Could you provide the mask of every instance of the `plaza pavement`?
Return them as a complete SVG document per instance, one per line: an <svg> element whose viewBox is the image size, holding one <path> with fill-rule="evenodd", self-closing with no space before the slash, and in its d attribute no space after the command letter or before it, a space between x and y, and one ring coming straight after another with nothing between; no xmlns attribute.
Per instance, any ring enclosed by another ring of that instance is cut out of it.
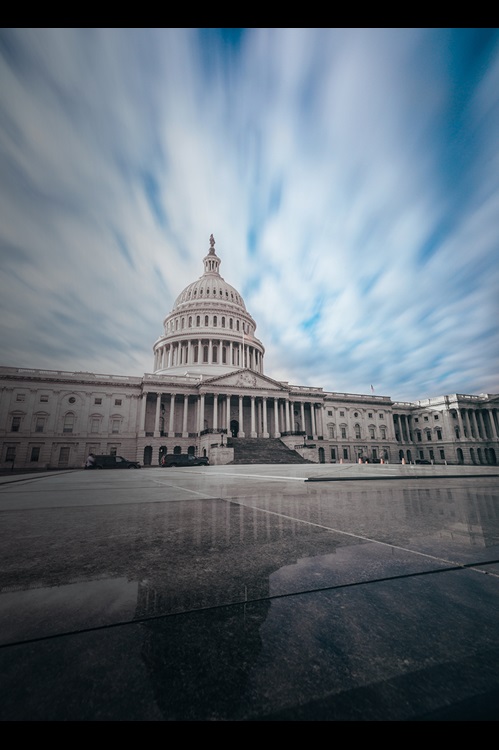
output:
<svg viewBox="0 0 499 750"><path fill-rule="evenodd" d="M0 476L0 719L6 721L371 721L492 720L499 718L499 468L493 467L324 464L276 466L231 466L113 471L68 471Z"/></svg>

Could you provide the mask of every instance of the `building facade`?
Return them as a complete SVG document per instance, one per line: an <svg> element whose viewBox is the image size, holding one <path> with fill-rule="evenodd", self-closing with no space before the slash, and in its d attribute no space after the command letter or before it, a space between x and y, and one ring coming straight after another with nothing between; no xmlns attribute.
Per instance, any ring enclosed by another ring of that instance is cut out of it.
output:
<svg viewBox="0 0 499 750"><path fill-rule="evenodd" d="M0 367L0 469L17 468L40 469L82 467L88 453L112 453L139 461L144 465L158 465L163 453L188 452L209 457L211 463L229 463L234 455L229 443L235 438L278 438L310 460L323 463L370 461L407 462L422 461L456 464L496 464L499 447L499 395L450 395L414 402L394 402L390 397L330 392L271 379L264 372L264 345L255 337L256 325L239 293L220 276L220 261L211 235L202 276L179 294L153 347L153 372L139 377L7 367Z"/></svg>

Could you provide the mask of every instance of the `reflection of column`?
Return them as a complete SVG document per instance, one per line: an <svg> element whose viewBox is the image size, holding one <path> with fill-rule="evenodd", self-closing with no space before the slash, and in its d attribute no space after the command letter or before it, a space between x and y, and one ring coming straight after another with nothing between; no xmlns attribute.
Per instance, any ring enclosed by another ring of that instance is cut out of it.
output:
<svg viewBox="0 0 499 750"><path fill-rule="evenodd" d="M156 409L155 414L154 435L155 437L159 437L160 416L161 402L161 394L157 392Z"/></svg>
<svg viewBox="0 0 499 750"><path fill-rule="evenodd" d="M183 438L184 437L188 437L187 427L188 407L188 396L186 393L184 396L183 424L182 433Z"/></svg>
<svg viewBox="0 0 499 750"><path fill-rule="evenodd" d="M255 422L255 396L251 395L253 396L250 396L251 404L251 431L250 436L254 438L255 437L257 437Z"/></svg>
<svg viewBox="0 0 499 750"><path fill-rule="evenodd" d="M239 433L240 437L245 437L243 421L243 397L241 394L239 397Z"/></svg>
<svg viewBox="0 0 499 750"><path fill-rule="evenodd" d="M214 431L217 431L218 427L218 394L214 394L213 415L213 427Z"/></svg>
<svg viewBox="0 0 499 750"><path fill-rule="evenodd" d="M269 436L267 422L267 397L263 397L263 437L268 438Z"/></svg>
<svg viewBox="0 0 499 750"><path fill-rule="evenodd" d="M312 429L312 433L313 439L317 439L317 433L315 415L315 405L312 401L310 404L311 413Z"/></svg>

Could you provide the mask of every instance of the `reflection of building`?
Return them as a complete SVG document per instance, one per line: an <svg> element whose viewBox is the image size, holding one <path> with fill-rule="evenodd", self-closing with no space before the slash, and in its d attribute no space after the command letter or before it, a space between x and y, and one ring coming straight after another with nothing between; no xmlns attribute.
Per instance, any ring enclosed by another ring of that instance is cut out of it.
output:
<svg viewBox="0 0 499 750"><path fill-rule="evenodd" d="M263 371L265 348L255 335L256 325L239 293L219 275L220 262L212 235L202 277L182 290L164 324L164 331L154 344L154 373L138 377L0 367L0 468L19 467L33 468L81 466L87 453L118 453L154 466L163 452L191 452L209 455L212 463L225 463L232 459L231 449L220 449L221 435L252 438L278 438L313 460L323 462L354 462L360 459L399 461L423 460L453 463L496 464L499 445L499 395L451 395L410 403L393 402L390 397L326 392L320 387L297 386L271 379ZM301 448L306 443L314 448Z"/></svg>

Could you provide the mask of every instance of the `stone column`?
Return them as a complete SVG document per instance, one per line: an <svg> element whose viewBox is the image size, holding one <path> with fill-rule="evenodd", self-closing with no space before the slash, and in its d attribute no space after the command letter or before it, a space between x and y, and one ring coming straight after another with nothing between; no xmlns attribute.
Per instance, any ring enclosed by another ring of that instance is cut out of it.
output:
<svg viewBox="0 0 499 750"><path fill-rule="evenodd" d="M313 440L317 439L317 432L315 416L315 405L312 401L310 404L311 415L312 425L312 430Z"/></svg>
<svg viewBox="0 0 499 750"><path fill-rule="evenodd" d="M274 400L274 437L278 438L279 436L280 438L279 422L278 405L278 398L275 397Z"/></svg>
<svg viewBox="0 0 499 750"><path fill-rule="evenodd" d="M255 421L255 396L251 395L253 396L250 396L251 402L251 429L250 436L254 438L257 437Z"/></svg>
<svg viewBox="0 0 499 750"><path fill-rule="evenodd" d="M170 406L169 423L168 433L168 437L174 437L174 422L175 400L175 394L171 394Z"/></svg>
<svg viewBox="0 0 499 750"><path fill-rule="evenodd" d="M239 435L242 439L243 438L245 437L243 420L243 396L239 395Z"/></svg>
<svg viewBox="0 0 499 750"><path fill-rule="evenodd" d="M160 437L160 427L161 405L161 393L157 393L156 407L155 416L154 433L154 437Z"/></svg>
<svg viewBox="0 0 499 750"><path fill-rule="evenodd" d="M480 439L484 439L485 435L484 431L482 417L481 412L478 408L475 412L475 416L477 424L478 430L478 435Z"/></svg>
<svg viewBox="0 0 499 750"><path fill-rule="evenodd" d="M227 435L229 436L231 435L230 428L230 423L231 419L230 412L230 402L231 398L230 394L226 394L226 423Z"/></svg>
<svg viewBox="0 0 499 750"><path fill-rule="evenodd" d="M213 414L213 429L216 431L218 428L218 394L214 393Z"/></svg>
<svg viewBox="0 0 499 750"><path fill-rule="evenodd" d="M284 402L285 424L285 428L286 432L290 432L291 431L290 420L290 408L289 410L290 405L289 398L286 398Z"/></svg>
<svg viewBox="0 0 499 750"><path fill-rule="evenodd" d="M191 364L192 362L192 343L190 339L189 339L188 343L187 358L187 364Z"/></svg>
<svg viewBox="0 0 499 750"><path fill-rule="evenodd" d="M204 424L205 402L205 395L204 393L199 395L199 433L201 433L204 429Z"/></svg>
<svg viewBox="0 0 499 750"><path fill-rule="evenodd" d="M301 428L305 433L305 437L306 435L306 429L305 416L304 403L302 400L300 403L301 424Z"/></svg>
<svg viewBox="0 0 499 750"><path fill-rule="evenodd" d="M183 418L182 437L188 437L187 425L188 413L188 394L184 394L184 401Z"/></svg>
<svg viewBox="0 0 499 750"><path fill-rule="evenodd" d="M145 435L145 428L146 412L147 398L147 394L145 391L142 395L142 399L140 415L140 429L144 437Z"/></svg>
<svg viewBox="0 0 499 750"><path fill-rule="evenodd" d="M464 422L467 429L466 430L467 434L467 438L470 439L472 438L472 434L469 409L465 409L463 412L464 416Z"/></svg>
<svg viewBox="0 0 499 750"><path fill-rule="evenodd" d="M263 435L264 439L269 437L267 421L267 397L263 397L263 404L262 408L263 412Z"/></svg>

